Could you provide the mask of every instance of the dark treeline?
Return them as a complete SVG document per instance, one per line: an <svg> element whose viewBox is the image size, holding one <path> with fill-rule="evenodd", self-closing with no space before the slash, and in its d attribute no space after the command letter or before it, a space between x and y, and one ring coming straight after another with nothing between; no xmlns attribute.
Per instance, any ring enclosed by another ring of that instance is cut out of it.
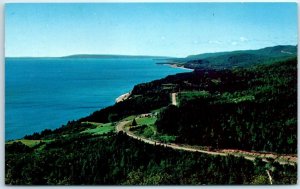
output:
<svg viewBox="0 0 300 189"><path fill-rule="evenodd" d="M167 76L166 78L160 80L156 80L151 82L137 85L133 88L132 94L150 94L154 92L161 92L166 93L186 91L197 90L203 90L208 91L212 93L231 92L245 90L249 87L245 82L249 77L251 78L260 77L260 75L256 75L259 73L254 73L249 71L245 69L239 69L245 75L237 75L231 70L226 69L221 71L213 70L206 69L206 70L201 69L197 69L190 73L182 73L174 75ZM219 80L223 83L216 83L215 80Z"/></svg>
<svg viewBox="0 0 300 189"><path fill-rule="evenodd" d="M94 137L86 135L74 137L67 140L59 140L59 142L47 144L42 150L41 147L30 148L19 142L6 145L5 164L6 176L5 180L6 184L27 185L54 185L77 185L81 184L92 185L98 184L151 185L161 184L165 185L174 184L269 184L266 170L270 171L273 177L273 182L276 184L296 183L296 166L280 165L277 163L271 162L266 164L259 160L252 162L244 159L231 156L224 157L218 156L214 156L191 152L177 151L159 146L153 146L130 138L125 135L121 134L111 134L101 137Z"/></svg>

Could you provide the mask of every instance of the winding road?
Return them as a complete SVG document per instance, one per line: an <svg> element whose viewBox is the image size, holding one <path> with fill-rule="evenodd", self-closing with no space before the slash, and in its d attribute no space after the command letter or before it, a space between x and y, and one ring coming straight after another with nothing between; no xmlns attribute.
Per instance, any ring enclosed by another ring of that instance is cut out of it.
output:
<svg viewBox="0 0 300 189"><path fill-rule="evenodd" d="M137 140L139 140L152 145L158 145L168 147L177 150L181 150L193 152L198 152L207 154L212 155L216 155L225 156L232 155L238 157L243 157L248 160L253 161L254 161L256 157L258 157L262 159L262 161L266 162L270 161L267 159L270 158L277 162L281 164L286 164L295 165L297 162L297 157L286 155L280 155L269 153L251 152L240 150L232 150L226 149L215 151L209 151L201 149L200 148L196 146L180 145L173 143L165 143L151 139L145 138L137 135L125 128L126 125L132 121L122 121L117 124L116 129L117 132L121 132L121 131L125 132L128 136Z"/></svg>
<svg viewBox="0 0 300 189"><path fill-rule="evenodd" d="M173 93L171 94L172 100L172 105L178 106L177 105L177 100L176 99L177 93Z"/></svg>

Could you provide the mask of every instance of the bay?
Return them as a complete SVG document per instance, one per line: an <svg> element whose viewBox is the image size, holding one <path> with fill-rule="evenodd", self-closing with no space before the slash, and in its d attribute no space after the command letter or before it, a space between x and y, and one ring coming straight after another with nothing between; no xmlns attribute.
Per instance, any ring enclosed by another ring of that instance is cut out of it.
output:
<svg viewBox="0 0 300 189"><path fill-rule="evenodd" d="M144 58L121 58L116 59L110 58L100 59L84 59L76 58L72 59L54 58L6 58L5 63L5 140L21 138L28 134L35 132L39 132L47 128L52 129L57 128L71 120L76 120L86 116L97 110L114 104L117 97L131 90L136 84L150 81L162 78L168 75L190 71L187 70L160 65L155 64L155 60Z"/></svg>

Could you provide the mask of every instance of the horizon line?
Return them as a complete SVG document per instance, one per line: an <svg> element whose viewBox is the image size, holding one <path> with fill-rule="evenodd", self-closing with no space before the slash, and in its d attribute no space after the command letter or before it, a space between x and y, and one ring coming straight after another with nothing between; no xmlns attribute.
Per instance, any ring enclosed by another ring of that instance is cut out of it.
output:
<svg viewBox="0 0 300 189"><path fill-rule="evenodd" d="M294 45L290 44L288 45L283 45L265 46L260 48L250 49L239 49L227 51L223 51L205 52L196 54L192 54L182 57L173 56L165 55L147 55L143 54L141 55L123 54L88 54L90 53L82 54L72 54L60 56L7 56L9 57L4 56L5 60L7 58L66 58L74 56L119 56L136 57L153 57L172 58L185 58L189 56L205 54L210 53L230 52L242 51L253 50L258 50L270 47L283 46L298 46L298 44ZM85 57L87 58L89 57Z"/></svg>

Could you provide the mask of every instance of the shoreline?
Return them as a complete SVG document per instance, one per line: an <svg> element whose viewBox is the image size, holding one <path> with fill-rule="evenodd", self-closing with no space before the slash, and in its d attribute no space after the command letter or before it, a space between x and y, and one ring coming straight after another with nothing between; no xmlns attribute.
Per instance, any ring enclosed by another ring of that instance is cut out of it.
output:
<svg viewBox="0 0 300 189"><path fill-rule="evenodd" d="M179 66L175 63L170 63L172 64L165 63L167 64L162 64L173 68L177 68L187 70L193 71L195 69L187 68L183 67L185 66Z"/></svg>
<svg viewBox="0 0 300 189"><path fill-rule="evenodd" d="M119 103L128 99L129 99L130 95L131 95L131 91L126 93L125 93L121 95L116 98L115 99L115 104ZM193 71L195 69L186 68L182 66L179 66L175 63L164 63L160 65L168 66L173 68L177 68L187 70ZM6 139L6 136L5 139L5 143L8 142L19 140L23 140L26 135L30 135L29 136L34 134L34 132L29 132L31 133L26 133L22 135L24 136L14 138ZM52 129L54 128L42 128L44 129L40 131L37 131L37 133L41 133L43 130L47 129L53 130ZM79 118L77 119L81 119L85 117L86 116ZM30 57L24 57L27 58L32 58ZM13 58L15 58L14 56ZM47 56L46 58L48 58ZM51 56L50 58L52 58ZM97 111L96 109L95 111ZM60 128L59 126L58 128Z"/></svg>
<svg viewBox="0 0 300 189"><path fill-rule="evenodd" d="M131 93L132 92L127 92L129 93L125 93L116 98L115 101L117 103L121 102L129 98L129 97Z"/></svg>
<svg viewBox="0 0 300 189"><path fill-rule="evenodd" d="M115 103L118 103L128 99L131 94L131 92L127 92L129 93L125 93L119 96L115 99ZM183 66L179 66L175 63L170 64L166 63L167 64L161 64L167 66L174 68L182 69L187 70L193 71L195 70L190 68L186 68Z"/></svg>

